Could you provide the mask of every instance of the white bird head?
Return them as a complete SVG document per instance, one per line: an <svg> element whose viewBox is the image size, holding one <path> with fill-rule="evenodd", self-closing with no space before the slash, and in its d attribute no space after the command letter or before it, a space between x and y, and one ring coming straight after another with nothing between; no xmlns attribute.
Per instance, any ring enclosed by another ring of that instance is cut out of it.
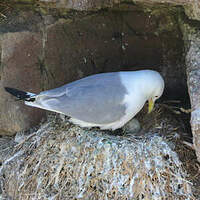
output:
<svg viewBox="0 0 200 200"><path fill-rule="evenodd" d="M164 89L164 81L162 77L158 72L150 70L147 70L146 77L147 75L148 85L150 86L147 86L148 91L147 92L148 97L147 97L149 105L148 108L148 113L149 113L153 110L155 101L161 97L163 93Z"/></svg>

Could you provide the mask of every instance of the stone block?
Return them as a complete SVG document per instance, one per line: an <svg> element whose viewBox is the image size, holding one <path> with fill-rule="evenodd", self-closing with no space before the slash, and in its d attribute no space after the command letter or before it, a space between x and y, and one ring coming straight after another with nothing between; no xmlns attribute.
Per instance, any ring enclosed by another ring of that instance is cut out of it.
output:
<svg viewBox="0 0 200 200"><path fill-rule="evenodd" d="M27 90L34 93L40 91L41 87L41 74L40 69L38 63L38 58L41 53L42 48L42 39L39 33L23 32L17 32L15 33L10 33L4 34L1 38L1 47L2 51L1 56L1 69L0 92L1 97L0 102L0 135L9 134L13 134L17 131L29 128L38 124L41 118L45 116L45 112L41 110L37 109L33 109L27 106L25 106L23 102L17 101L10 95L4 91L4 87L12 87L27 91Z"/></svg>

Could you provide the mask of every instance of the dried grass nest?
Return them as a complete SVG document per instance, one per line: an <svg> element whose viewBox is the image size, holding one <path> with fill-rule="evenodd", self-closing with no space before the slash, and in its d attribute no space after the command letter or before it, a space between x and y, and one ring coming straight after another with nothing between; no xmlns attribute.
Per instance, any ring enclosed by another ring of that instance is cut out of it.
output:
<svg viewBox="0 0 200 200"><path fill-rule="evenodd" d="M187 136L184 132L184 122L172 113L167 111L165 107L158 105L155 110L151 115L143 115L141 114L137 116L141 123L143 128L138 135L123 135L118 136L104 131L83 129L77 126L71 124L54 115L49 116L48 121L44 123L37 129L28 134L24 132L18 133L15 138L15 142L10 143L12 151L2 160L2 164L0 170L0 179L2 195L2 199L18 199L22 200L43 199L55 200L62 199L92 199L96 200L113 199L163 199L196 199L200 196L199 185L199 164L196 159L194 151L182 142L183 138Z"/></svg>

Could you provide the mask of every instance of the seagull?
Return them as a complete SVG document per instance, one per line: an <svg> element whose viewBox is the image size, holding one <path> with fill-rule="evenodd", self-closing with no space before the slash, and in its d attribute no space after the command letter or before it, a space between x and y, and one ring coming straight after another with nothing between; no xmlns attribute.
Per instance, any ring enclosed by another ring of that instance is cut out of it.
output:
<svg viewBox="0 0 200 200"><path fill-rule="evenodd" d="M69 116L71 122L82 127L98 127L103 130L115 130L121 128L139 112L148 100L148 114L152 111L156 100L161 97L164 89L164 81L161 75L157 71L151 70L139 70L137 71L126 71L103 73L92 75L89 76L54 89L44 91L37 94L26 92L13 88L5 87L5 90L19 99L24 101L26 105L43 109L63 114Z"/></svg>

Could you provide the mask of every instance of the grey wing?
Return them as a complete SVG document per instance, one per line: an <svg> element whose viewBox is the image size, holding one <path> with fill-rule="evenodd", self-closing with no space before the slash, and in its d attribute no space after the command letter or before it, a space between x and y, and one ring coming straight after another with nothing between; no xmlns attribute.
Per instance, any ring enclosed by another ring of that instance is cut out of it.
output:
<svg viewBox="0 0 200 200"><path fill-rule="evenodd" d="M82 121L99 124L105 124L114 122L118 120L125 115L126 106L122 104L126 92L125 88L121 85L120 81L115 78L109 79L101 79L95 82L91 82L87 80L84 84L78 81L77 84L71 84L65 85L65 90L66 92L59 96L52 95L54 96L50 97L50 96L43 99L44 103L49 109L63 113L69 116Z"/></svg>
<svg viewBox="0 0 200 200"><path fill-rule="evenodd" d="M67 84L60 87L45 91L42 92L38 95L41 96L56 97L61 96L67 93L66 92L67 85Z"/></svg>

